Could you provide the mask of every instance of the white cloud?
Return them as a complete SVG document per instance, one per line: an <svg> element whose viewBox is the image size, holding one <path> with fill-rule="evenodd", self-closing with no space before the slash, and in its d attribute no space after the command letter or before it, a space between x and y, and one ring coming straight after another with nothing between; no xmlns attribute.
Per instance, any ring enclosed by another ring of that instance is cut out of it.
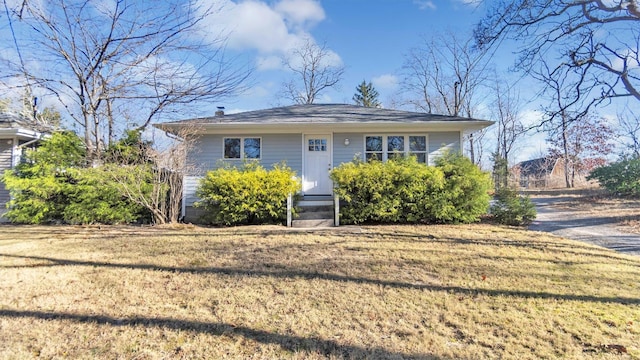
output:
<svg viewBox="0 0 640 360"><path fill-rule="evenodd" d="M482 2L482 0L455 0L455 2L461 3L465 5L476 7L480 5Z"/></svg>
<svg viewBox="0 0 640 360"><path fill-rule="evenodd" d="M539 110L532 109L528 109L523 111L518 115L522 122L525 127L529 127L537 125L541 123L544 116L543 112Z"/></svg>
<svg viewBox="0 0 640 360"><path fill-rule="evenodd" d="M299 53L312 53L312 57L319 61L317 65L324 67L339 67L343 65L341 57L335 52L323 45L319 45L310 37L306 37L298 40L284 55L288 61L290 66L294 68L300 68L304 66L303 63L304 60L309 60L309 54L302 56Z"/></svg>
<svg viewBox="0 0 640 360"><path fill-rule="evenodd" d="M266 56L258 56L256 63L256 67L258 71L278 70L283 69L282 58L278 56L272 55Z"/></svg>
<svg viewBox="0 0 640 360"><path fill-rule="evenodd" d="M618 51L617 56L609 55L611 65L613 69L620 71L636 72L640 67L640 63L637 59L639 58L639 54L637 50L629 49L625 51ZM625 70L625 64L627 68ZM624 63L626 59L626 64Z"/></svg>
<svg viewBox="0 0 640 360"><path fill-rule="evenodd" d="M274 94L274 83L269 82L264 85L257 85L247 88L242 94L243 97L252 98L265 98Z"/></svg>
<svg viewBox="0 0 640 360"><path fill-rule="evenodd" d="M307 30L325 18L324 11L318 2L311 0L283 0L270 6L266 1L250 0L237 2L230 0L218 0L213 6L214 12L208 16L202 24L202 35L221 34L226 37L228 47L237 50L255 50L264 55L279 55L284 54L310 36Z"/></svg>
<svg viewBox="0 0 640 360"><path fill-rule="evenodd" d="M422 10L436 10L437 7L436 6L433 1L429 0L414 0L413 3L418 6L419 9Z"/></svg>
<svg viewBox="0 0 640 360"><path fill-rule="evenodd" d="M321 21L324 20L325 16L324 10L318 2L311 0L282 0L275 5L274 10L283 16L285 20L296 28L301 28L303 29L315 25Z"/></svg>
<svg viewBox="0 0 640 360"><path fill-rule="evenodd" d="M372 83L375 87L381 90L394 90L398 87L399 80L397 76L389 74L385 74L373 78Z"/></svg>

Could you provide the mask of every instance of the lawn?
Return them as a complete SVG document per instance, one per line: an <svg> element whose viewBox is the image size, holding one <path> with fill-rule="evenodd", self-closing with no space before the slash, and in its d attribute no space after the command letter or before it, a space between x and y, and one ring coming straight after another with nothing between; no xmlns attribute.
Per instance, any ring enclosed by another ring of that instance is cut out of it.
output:
<svg viewBox="0 0 640 360"><path fill-rule="evenodd" d="M627 256L604 249L535 232L481 224L456 226L378 226L314 232L292 232L277 226L216 229L189 226L167 227L72 227L0 226L0 358L35 358L172 359L176 358L305 359L343 358L400 359L557 358L640 359L640 257Z"/></svg>

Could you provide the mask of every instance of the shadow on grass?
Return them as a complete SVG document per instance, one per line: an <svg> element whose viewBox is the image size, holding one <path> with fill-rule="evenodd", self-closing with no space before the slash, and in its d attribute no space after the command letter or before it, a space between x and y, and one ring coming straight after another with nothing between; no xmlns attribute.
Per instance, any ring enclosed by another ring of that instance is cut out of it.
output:
<svg viewBox="0 0 640 360"><path fill-rule="evenodd" d="M240 336L265 344L275 344L290 352L318 353L327 357L332 356L340 358L377 358L386 359L393 358L422 360L443 358L434 355L422 354L408 354L392 352L381 348L367 348L359 346L342 344L332 340L327 340L315 337L305 337L279 334L225 323L217 323L203 322L166 318L138 317L127 319L118 319L103 315L86 315L57 312L29 311L10 310L0 310L0 317L13 318L30 318L46 320L67 320L79 323L88 323L113 326L139 326L152 327L208 334L215 336L231 335Z"/></svg>
<svg viewBox="0 0 640 360"><path fill-rule="evenodd" d="M599 257L624 262L630 265L640 267L640 262L631 260L623 255L618 257L616 252L610 252L600 249L594 245L576 243L576 241L550 241L546 242L538 241L529 241L505 239L483 239L477 238L473 239L465 238L443 238L437 237L427 234L420 234L396 232L391 234L380 236L382 240L395 241L399 239L404 239L407 241L444 243L468 245L501 246L531 249L545 252L548 251L557 251L573 255L582 256Z"/></svg>
<svg viewBox="0 0 640 360"><path fill-rule="evenodd" d="M344 275L296 270L286 270L248 269L228 267L176 267L147 264L126 264L103 262L60 259L45 257L4 254L0 253L1 257L46 261L50 264L43 264L4 266L0 268L30 268L60 266L85 266L124 269L135 269L195 274L213 274L233 276L260 276L291 279L299 278L306 279L316 279L341 282L346 282L384 286L392 288L398 288L449 292L464 295L510 296L526 298L534 298L602 303L614 303L626 305L640 304L640 298L607 297L588 295L560 294L532 291L496 289L470 288L432 284L413 284L408 282L354 277Z"/></svg>

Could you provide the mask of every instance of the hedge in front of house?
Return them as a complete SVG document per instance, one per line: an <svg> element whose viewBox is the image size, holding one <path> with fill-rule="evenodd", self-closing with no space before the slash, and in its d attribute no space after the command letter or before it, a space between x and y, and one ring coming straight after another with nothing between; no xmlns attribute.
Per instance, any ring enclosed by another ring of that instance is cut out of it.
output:
<svg viewBox="0 0 640 360"><path fill-rule="evenodd" d="M417 222L446 223L472 222L479 220L480 216L486 213L489 203L488 191L491 185L489 175L481 171L466 158L453 154L446 154L435 167L418 163L415 157L399 158L385 162L375 161L366 162L358 161L343 164L332 171L331 176L335 186L334 190L343 204L340 208L341 223L360 223L369 222L392 223L413 223Z"/></svg>
<svg viewBox="0 0 640 360"><path fill-rule="evenodd" d="M442 173L433 167L428 167L417 162L414 157L391 160L386 162L376 161L365 162L357 161L342 164L330 173L335 186L334 192L338 195L344 205L340 207L341 223L356 223L373 222L392 223L417 222L429 216L432 209L432 203L439 191L444 188L444 178Z"/></svg>
<svg viewBox="0 0 640 360"><path fill-rule="evenodd" d="M445 180L445 186L434 204L434 221L444 223L469 223L479 221L481 216L487 213L490 202L489 191L494 187L489 173L483 171L468 158L457 152L447 152L435 161L437 169L443 172Z"/></svg>
<svg viewBox="0 0 640 360"><path fill-rule="evenodd" d="M196 194L201 200L193 204L205 210L203 220L210 224L221 225L231 225L269 223L282 223L286 221L287 215L286 201L289 194L295 194L300 191L300 183L295 177L295 172L283 164L276 165L272 170L268 170L256 163L248 162L239 167L224 166L215 170L209 171L199 183Z"/></svg>

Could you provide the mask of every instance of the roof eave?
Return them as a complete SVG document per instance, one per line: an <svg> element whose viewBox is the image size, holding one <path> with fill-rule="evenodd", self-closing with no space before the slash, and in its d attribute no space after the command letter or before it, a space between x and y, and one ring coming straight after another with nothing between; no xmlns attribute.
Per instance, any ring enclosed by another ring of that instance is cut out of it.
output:
<svg viewBox="0 0 640 360"><path fill-rule="evenodd" d="M477 131L492 125L494 121L478 120L471 120L467 121L441 121L419 122L385 122L381 121L371 122L309 123L310 122L300 123L296 122L284 123L250 123L246 122L226 123L176 123L154 124L153 126L161 130L174 133L182 129L191 127L199 133L208 134L219 134L244 132L277 133L299 133L311 131L349 132L400 131Z"/></svg>
<svg viewBox="0 0 640 360"><path fill-rule="evenodd" d="M23 140L37 139L42 137L44 135L41 133L36 131L23 128L0 128L0 137L5 138L9 137L16 138Z"/></svg>

